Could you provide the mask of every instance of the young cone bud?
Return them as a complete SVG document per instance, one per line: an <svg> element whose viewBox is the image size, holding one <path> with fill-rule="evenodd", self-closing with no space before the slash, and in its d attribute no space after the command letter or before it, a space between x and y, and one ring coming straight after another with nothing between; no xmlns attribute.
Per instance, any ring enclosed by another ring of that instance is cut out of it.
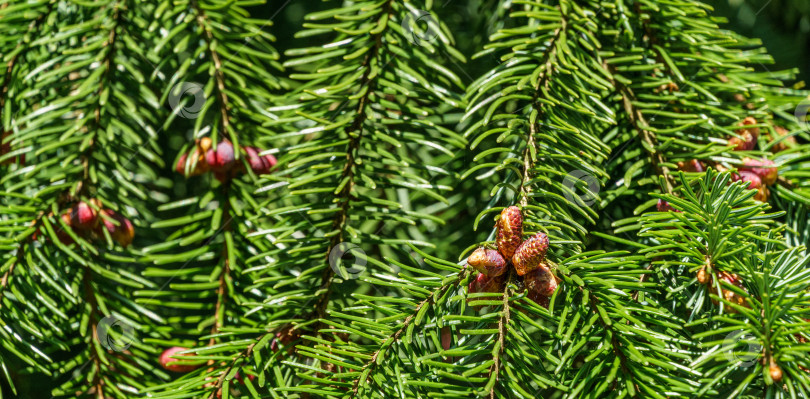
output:
<svg viewBox="0 0 810 399"><path fill-rule="evenodd" d="M760 131L758 127L747 127L743 129L741 129L748 132L754 136L755 138L759 138ZM757 122L755 118L751 117L746 117L742 122L743 127L744 126L748 126L757 124Z"/></svg>
<svg viewBox="0 0 810 399"><path fill-rule="evenodd" d="M748 151L753 149L755 144L756 140L750 133L743 131L745 132L739 133L740 137L733 137L728 140L728 143L732 146L734 151Z"/></svg>
<svg viewBox="0 0 810 399"><path fill-rule="evenodd" d="M506 261L497 250L478 248L468 258L467 263L478 271L488 276L498 276L503 274L506 270Z"/></svg>
<svg viewBox="0 0 810 399"><path fill-rule="evenodd" d="M242 372L237 372L234 377L234 380L241 384L244 384L244 378L241 373ZM256 377L256 376L251 374L247 374L248 379L251 381L253 381Z"/></svg>
<svg viewBox="0 0 810 399"><path fill-rule="evenodd" d="M159 363L165 369L169 371L182 373L192 371L199 367L199 365L171 364L170 363L185 360L180 358L192 358L192 355L174 355L178 352L187 350L189 348L177 347L172 347L165 350L160 356Z"/></svg>
<svg viewBox="0 0 810 399"><path fill-rule="evenodd" d="M732 175L732 180L736 182L736 181L740 181L747 184L743 184L744 187L748 189L757 189L762 187L762 182L759 176L749 171L743 170L738 174Z"/></svg>
<svg viewBox="0 0 810 399"><path fill-rule="evenodd" d="M272 168L277 164L277 159L272 154L268 154L268 155L263 156L263 162L266 166L267 173L269 173Z"/></svg>
<svg viewBox="0 0 810 399"><path fill-rule="evenodd" d="M669 202L662 199L659 199L657 204L656 207L659 212L671 212L669 211L677 212L681 212L681 211L674 208L673 208Z"/></svg>
<svg viewBox="0 0 810 399"><path fill-rule="evenodd" d="M179 173L189 176L195 176L200 175L208 171L209 167L205 156L205 152L200 152L199 149L195 149L190 155L191 159L189 159L189 154L182 154L179 159L174 169ZM190 174L186 175L186 165L189 161L193 163L188 166L191 167Z"/></svg>
<svg viewBox="0 0 810 399"><path fill-rule="evenodd" d="M677 162L678 169L685 172L704 172L704 167L702 163L696 159L691 160L686 162Z"/></svg>
<svg viewBox="0 0 810 399"><path fill-rule="evenodd" d="M543 296L552 296L558 285L556 278L550 270L544 266L542 266L537 269L526 274L524 278L524 283L527 289L535 292Z"/></svg>
<svg viewBox="0 0 810 399"><path fill-rule="evenodd" d="M215 150L213 149L207 151L206 156L206 160L210 168L214 172L224 172L230 170L234 163L234 152L233 145L227 141L220 141Z"/></svg>
<svg viewBox="0 0 810 399"><path fill-rule="evenodd" d="M198 141L198 145L202 152L206 152L210 150L212 146L212 140L208 137L204 137Z"/></svg>
<svg viewBox="0 0 810 399"><path fill-rule="evenodd" d="M195 149L191 156L196 159L196 163L191 173L191 176L196 176L201 175L209 171L210 167L206 159L206 153Z"/></svg>
<svg viewBox="0 0 810 399"><path fill-rule="evenodd" d="M175 168L176 172L183 174L185 174L185 165L188 158L187 154L182 154L178 160L178 161Z"/></svg>
<svg viewBox="0 0 810 399"><path fill-rule="evenodd" d="M511 206L504 209L501 213L497 225L497 233L496 244L499 252L507 259L511 258L522 242L523 230L523 221L521 212L519 208L515 206Z"/></svg>
<svg viewBox="0 0 810 399"><path fill-rule="evenodd" d="M75 227L82 230L92 230L97 224L96 213L88 203L81 201L72 208L71 215L71 226Z"/></svg>
<svg viewBox="0 0 810 399"><path fill-rule="evenodd" d="M764 185L760 187L759 188L757 192L754 196L753 198L758 201L763 202L768 202L770 195L770 190Z"/></svg>
<svg viewBox="0 0 810 399"><path fill-rule="evenodd" d="M442 328L441 333L441 344L443 349L445 350L449 350L452 345L452 343L453 339L451 329L446 326Z"/></svg>
<svg viewBox="0 0 810 399"><path fill-rule="evenodd" d="M244 147L250 169L256 174L260 175L269 173L272 168L276 165L277 161L275 157L269 154L264 156L259 155L260 150L253 147Z"/></svg>
<svg viewBox="0 0 810 399"><path fill-rule="evenodd" d="M778 177L778 168L774 167L774 162L767 159L758 160L746 158L744 161L744 166L740 168L741 172L747 171L757 175L761 180L764 183L769 186L774 184Z"/></svg>
<svg viewBox="0 0 810 399"><path fill-rule="evenodd" d="M757 123L756 119L747 116L742 122L743 128L735 131L740 137L733 137L729 140L729 144L733 145L735 150L742 151L751 150L755 148L759 134L759 128L755 127L746 128L745 126L753 125Z"/></svg>
<svg viewBox="0 0 810 399"><path fill-rule="evenodd" d="M776 364L772 364L769 368L769 372L771 379L775 382L781 382L783 375L782 369Z"/></svg>
<svg viewBox="0 0 810 399"><path fill-rule="evenodd" d="M522 276L531 271L540 267L541 262L545 259L545 255L549 245L548 236L544 233L540 232L531 237L520 245L513 256L512 261L518 274Z"/></svg>
<svg viewBox="0 0 810 399"><path fill-rule="evenodd" d="M727 301L743 307L749 307L744 298L735 292L726 288L721 288L722 297ZM719 279L727 283L735 286L739 288L744 289L742 282L739 276L735 274L721 271L717 273ZM738 313L737 309L730 306L725 306L725 309L730 313ZM717 306L720 302L712 298L712 302Z"/></svg>
<svg viewBox="0 0 810 399"><path fill-rule="evenodd" d="M130 245L134 237L134 228L131 222L121 215L111 210L107 209L103 211L106 216L115 221L117 225L111 220L103 219L104 226L110 234L111 237L123 247Z"/></svg>
<svg viewBox="0 0 810 399"><path fill-rule="evenodd" d="M710 281L710 277L711 277L705 266L699 269L697 273L697 281L701 284L708 284Z"/></svg>

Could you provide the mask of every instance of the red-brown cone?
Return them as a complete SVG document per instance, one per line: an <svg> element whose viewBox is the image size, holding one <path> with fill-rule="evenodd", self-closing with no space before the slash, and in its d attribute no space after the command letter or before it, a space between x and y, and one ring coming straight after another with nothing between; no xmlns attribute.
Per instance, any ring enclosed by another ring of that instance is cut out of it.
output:
<svg viewBox="0 0 810 399"><path fill-rule="evenodd" d="M172 364L168 364L188 359L179 359L182 358L190 358L194 356L188 354L184 355L174 355L178 352L187 350L189 348L177 347L172 347L165 350L161 355L159 361L161 366L168 371L177 372L187 372L192 371L199 367L199 365Z"/></svg>
<svg viewBox="0 0 810 399"><path fill-rule="evenodd" d="M783 375L782 369L776 364L772 364L769 368L769 371L771 379L775 382L781 382Z"/></svg>
<svg viewBox="0 0 810 399"><path fill-rule="evenodd" d="M188 158L187 154L182 154L178 160L178 161L175 168L176 172L183 174L185 174L185 165Z"/></svg>
<svg viewBox="0 0 810 399"><path fill-rule="evenodd" d="M513 256L512 261L518 274L522 276L531 271L540 267L541 263L545 258L545 255L549 245L548 236L544 233L540 232L529 238L520 245Z"/></svg>
<svg viewBox="0 0 810 399"><path fill-rule="evenodd" d="M187 162L193 162L188 166L192 168L187 176L197 176L203 174L209 170L209 166L206 157L206 153L201 151L196 147L195 150L190 154L191 158L189 160L189 154L182 154L178 160L175 169L177 172L185 175L185 171Z"/></svg>
<svg viewBox="0 0 810 399"><path fill-rule="evenodd" d="M248 163L251 169L255 174L260 175L269 173L272 168L276 165L277 161L273 155L267 155L263 156L259 155L260 151L259 149L252 147L245 147L244 149L247 156Z"/></svg>
<svg viewBox="0 0 810 399"><path fill-rule="evenodd" d="M519 208L515 206L511 206L504 209L501 213L497 225L497 234L496 243L498 250L506 259L510 259L522 242L523 230L523 221L521 212Z"/></svg>
<svg viewBox="0 0 810 399"><path fill-rule="evenodd" d="M674 208L669 202L662 199L659 199L657 203L656 208L659 212L668 212L672 211L677 212L681 212L681 211Z"/></svg>
<svg viewBox="0 0 810 399"><path fill-rule="evenodd" d="M72 208L71 215L71 226L75 227L82 230L92 230L97 224L96 212L88 203L81 201Z"/></svg>
<svg viewBox="0 0 810 399"><path fill-rule="evenodd" d="M495 277L489 277L482 273L479 273L474 280L470 281L468 288L468 293L489 293L502 292L504 283L503 278L499 276Z"/></svg>
<svg viewBox="0 0 810 399"><path fill-rule="evenodd" d="M506 261L497 250L478 248L468 258L467 263L478 271L488 276L498 276L503 274L506 270Z"/></svg>
<svg viewBox="0 0 810 399"><path fill-rule="evenodd" d="M524 278L524 283L527 289L547 297L552 296L557 287L558 284L555 277L549 269L544 266L542 266L526 274Z"/></svg>
<svg viewBox="0 0 810 399"><path fill-rule="evenodd" d="M722 297L727 301L742 307L749 307L744 298L735 292L729 289L721 288ZM745 289L739 275L721 271L716 274L722 281L740 288ZM730 306L725 306L726 311L730 313L738 313L737 309ZM713 298L712 301L716 306L720 302ZM714 283L710 277L708 280L710 285ZM712 285L710 289L714 290Z"/></svg>
<svg viewBox="0 0 810 399"><path fill-rule="evenodd" d="M210 169L214 172L225 172L231 169L235 162L233 145L227 141L220 141L215 149L211 149L206 152L206 161Z"/></svg>
<svg viewBox="0 0 810 399"><path fill-rule="evenodd" d="M705 266L699 269L697 273L697 281L701 284L708 284L710 280L710 276L708 271L707 271Z"/></svg>
<svg viewBox="0 0 810 399"><path fill-rule="evenodd" d="M446 326L442 328L441 333L441 344L443 349L445 350L449 350L452 345L453 338L452 336L452 332L450 328Z"/></svg>
<svg viewBox="0 0 810 399"><path fill-rule="evenodd" d="M729 140L729 144L733 145L735 151L745 151L754 149L756 145L759 134L759 128L755 127L750 128L742 127L744 128L734 131L741 137L733 137ZM742 125L744 126L753 125L758 122L752 117L748 117L743 120Z"/></svg>
<svg viewBox="0 0 810 399"><path fill-rule="evenodd" d="M738 174L732 175L732 180L736 182L736 181L740 181L744 183L749 183L742 185L747 189L759 189L762 185L762 181L758 175L752 172L746 170L742 170Z"/></svg>
<svg viewBox="0 0 810 399"><path fill-rule="evenodd" d="M760 178L762 182L769 186L774 184L778 177L778 168L775 167L773 161L766 159L757 160L746 158L744 161L744 166L740 167L741 173L747 171L755 174Z"/></svg>
<svg viewBox="0 0 810 399"><path fill-rule="evenodd" d="M704 172L704 168L702 163L696 159L692 159L692 160L684 162L682 161L677 163L679 170L686 172Z"/></svg>
<svg viewBox="0 0 810 399"><path fill-rule="evenodd" d="M764 185L760 187L759 188L757 192L754 196L753 199L754 199L761 202L768 202L770 195L770 190Z"/></svg>
<svg viewBox="0 0 810 399"><path fill-rule="evenodd" d="M107 209L103 211L106 216L115 221L118 225L107 219L103 219L104 226L110 234L112 239L119 243L123 247L130 245L134 237L134 228L131 222L121 215L112 210Z"/></svg>

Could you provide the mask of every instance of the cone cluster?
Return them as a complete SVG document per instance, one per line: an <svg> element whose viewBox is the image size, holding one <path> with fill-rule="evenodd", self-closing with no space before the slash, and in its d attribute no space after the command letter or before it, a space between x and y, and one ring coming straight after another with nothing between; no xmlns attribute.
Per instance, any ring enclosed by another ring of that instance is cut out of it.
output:
<svg viewBox="0 0 810 399"><path fill-rule="evenodd" d="M515 206L509 206L502 211L496 225L497 232L496 239L497 250L483 247L476 249L467 259L467 264L479 272L469 284L468 289L469 293L480 292L500 292L504 289L506 271L512 266L526 288L529 298L544 306L548 306L548 299L556 290L558 282L545 260L545 256L549 246L547 234L540 232L523 241L523 219L520 209Z"/></svg>
<svg viewBox="0 0 810 399"><path fill-rule="evenodd" d="M727 301L743 307L749 307L742 296L729 289L721 287L721 293L724 299ZM745 291L742 281L737 274L719 271L716 274L719 279L737 287L744 291ZM697 271L697 281L702 284L706 285L709 289L713 289L714 285L713 276L705 266ZM737 313L736 309L730 306L726 308L729 313ZM718 299L712 299L712 302L716 305L720 304L719 303Z"/></svg>
<svg viewBox="0 0 810 399"><path fill-rule="evenodd" d="M772 160L764 159L743 158L743 165L738 168L738 172L732 174L732 181L740 181L748 184L745 188L757 190L754 199L766 203L770 197L770 191L768 187L776 183L778 178L778 169ZM752 126L757 124L756 118L748 117L741 122L741 128L734 132L740 137L731 137L728 141L735 151L747 151L755 148L760 134L760 128ZM677 162L678 169L684 172L704 172L706 167L702 162L696 159L684 162ZM796 143L794 137L787 137L771 148L775 153L789 148ZM659 200L657 207L659 211L676 211L665 201ZM773 128L780 137L789 133L783 128L777 126ZM722 172L728 169L718 164L712 164L716 170Z"/></svg>
<svg viewBox="0 0 810 399"><path fill-rule="evenodd" d="M218 181L224 182L245 172L245 165L235 162L235 151L232 143L226 140L219 142L216 147L212 147L212 140L207 137L197 140L195 147L191 152L181 155L174 170L186 176L196 176L211 172ZM271 169L276 165L277 161L273 155L258 155L262 151L250 146L241 148L251 170L258 175L270 173Z"/></svg>
<svg viewBox="0 0 810 399"><path fill-rule="evenodd" d="M739 168L739 173L732 175L734 181L748 182L747 188L758 190L754 198L755 199L763 202L767 202L770 196L770 191L767 186L770 186L776 183L778 176L778 169L774 166L774 162L765 158L761 159L744 158L743 165ZM745 127L758 124L755 118L747 117L742 122L742 128L734 132L741 137L733 137L729 139L729 143L733 146L735 151L745 151L755 149L761 130L757 127ZM774 147L774 151L777 152L787 148L786 145L791 142L795 143L795 139L789 137L780 142L781 147ZM783 135L787 133L784 128L776 128L777 134Z"/></svg>
<svg viewBox="0 0 810 399"><path fill-rule="evenodd" d="M110 209L104 209L100 201L92 198L89 202L80 201L70 209L63 212L60 216L65 225L73 230L76 234L85 238L96 239L103 239L105 230L109 233L112 239L125 248L130 245L134 238L135 232L134 227L130 220ZM56 231L57 237L63 244L68 245L75 244L73 239L60 225L56 225ZM36 241L39 232L33 234Z"/></svg>

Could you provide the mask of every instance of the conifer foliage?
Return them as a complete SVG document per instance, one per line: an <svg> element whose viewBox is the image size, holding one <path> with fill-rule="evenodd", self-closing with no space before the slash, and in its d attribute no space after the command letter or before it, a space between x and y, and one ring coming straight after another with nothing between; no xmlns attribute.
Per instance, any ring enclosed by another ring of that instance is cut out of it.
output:
<svg viewBox="0 0 810 399"><path fill-rule="evenodd" d="M756 41L720 28L709 6L697 0L561 0L463 1L477 16L466 25L447 5L428 0L300 1L308 11L298 19L286 3L245 0L102 1L0 0L0 133L0 360L3 394L10 397L166 398L293 397L398 398L413 397L603 398L740 397L798 398L810 396L808 239L808 94L793 82L793 72L761 72L771 60ZM293 35L276 26L297 27Z"/></svg>

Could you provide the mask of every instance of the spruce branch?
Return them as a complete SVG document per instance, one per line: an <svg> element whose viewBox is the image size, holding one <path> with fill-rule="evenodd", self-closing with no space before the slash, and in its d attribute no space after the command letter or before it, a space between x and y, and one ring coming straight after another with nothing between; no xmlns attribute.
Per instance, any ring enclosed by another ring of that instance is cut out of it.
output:
<svg viewBox="0 0 810 399"><path fill-rule="evenodd" d="M537 101L542 89L547 89L548 80L552 77L554 66L554 60L557 49L556 43L562 33L566 31L567 21L565 17L561 12L560 17L560 27L556 29L550 41L549 46L550 50L544 53L545 63L542 73L535 86L532 102L532 106L536 112L535 121L529 123L529 130L523 156L523 172L519 188L520 198L518 202L524 209L528 203L529 191L527 187L531 179L530 172L532 170L536 155L535 133L538 128L537 124L537 120L542 114L542 110Z"/></svg>
<svg viewBox="0 0 810 399"><path fill-rule="evenodd" d="M31 40L30 36L35 33L40 29L42 24L51 14L55 1L48 1L45 9L35 18L29 23L25 33L21 35L20 39L12 50L7 52L13 56L7 61L5 75L0 86L0 110L6 110L5 104L8 98L9 84L13 81L12 76L19 59L24 59L30 47ZM5 130L5 125L2 129Z"/></svg>
<svg viewBox="0 0 810 399"><path fill-rule="evenodd" d="M200 6L197 0L190 0L190 4L196 12L196 21L200 29L204 32L203 36L213 64L213 72L219 105L221 123L223 134L229 135L236 134L230 130L230 122L228 112L229 107L224 75L222 71L222 64L220 56L215 47L215 39L210 27L211 21L209 21L204 10Z"/></svg>
<svg viewBox="0 0 810 399"><path fill-rule="evenodd" d="M771 60L759 43L722 29L706 4L695 0L553 0L487 0L440 4L425 0L372 0L317 6L290 39L274 44L270 20L297 15L257 0L186 0L73 2L0 0L0 110L3 124L0 163L0 369L16 396L33 396L26 381L34 378L53 395L105 398L332 397L367 398L480 397L529 398L810 397L808 241L808 136L799 111L807 93L791 83L792 72L756 71ZM510 204L521 210L522 236L547 233L543 262L555 280L545 292L536 285L545 274L519 276L511 269L501 280L480 278L463 259L472 248L490 249L495 268L516 266L491 241L493 216ZM108 214L82 231L70 215L78 204L126 214L139 229L134 247L127 248L110 233ZM198 171L203 140L233 144L237 165L226 175ZM122 351L104 344L108 316L135 327L140 336ZM463 36L462 52L484 45L462 72L473 81L467 88L456 74L464 60L450 32ZM249 151L278 156L276 168L252 167ZM159 347L181 346L182 367L169 366ZM750 168L760 157L774 162L778 176ZM771 192L745 189L759 177Z"/></svg>
<svg viewBox="0 0 810 399"><path fill-rule="evenodd" d="M337 201L340 209L333 219L331 232L335 233L330 240L329 251L325 255L328 260L330 251L343 242L352 192L354 188L354 173L357 162L358 151L363 135L363 124L367 117L367 109L371 94L376 88L376 81L370 79L372 69L369 64L373 58L376 64L380 64L379 55L384 29L375 34L372 34L370 39L373 43L372 47L367 53L360 66L364 71L359 83L361 90L366 91L358 102L354 119L346 130L349 141L346 152L346 160L340 176L340 182L346 182L337 195ZM323 293L318 297L315 308L318 319L322 319L328 307L334 274L333 268L324 268L324 270L319 291ZM382 6L379 24L382 18L390 18L392 0L387 0Z"/></svg>
<svg viewBox="0 0 810 399"><path fill-rule="evenodd" d="M642 146L647 152L650 158L652 167L663 179L663 186L666 193L673 193L674 189L673 183L674 179L669 169L666 165L666 159L659 149L660 145L654 133L644 128L649 125L642 113L633 103L637 101L631 89L614 79L612 81L617 91L622 95L622 104L627 115L630 123L638 133L639 139L643 142Z"/></svg>
<svg viewBox="0 0 810 399"><path fill-rule="evenodd" d="M507 344L506 339L507 331L510 321L510 304L511 296L510 291L515 279L514 272L510 270L508 275L506 284L504 286L502 298L503 303L501 311L501 315L498 320L498 328L497 341L498 349L494 354L494 363L490 371L491 386L489 395L491 399L495 399L496 391L495 386L498 382L500 371L502 366L504 349Z"/></svg>
<svg viewBox="0 0 810 399"><path fill-rule="evenodd" d="M440 286L431 293L416 306L411 314L407 316L401 326L391 335L384 340L383 347L387 348L398 342L403 333L408 330L415 318L425 306L430 306L434 304L436 299L445 295L448 290L457 288L459 283L468 277L468 273L463 272L458 274L458 278ZM373 374L377 369L378 361L378 357L383 349L378 349L373 352L370 360L362 367L360 376L353 383L350 399L357 397L360 385L365 383Z"/></svg>

